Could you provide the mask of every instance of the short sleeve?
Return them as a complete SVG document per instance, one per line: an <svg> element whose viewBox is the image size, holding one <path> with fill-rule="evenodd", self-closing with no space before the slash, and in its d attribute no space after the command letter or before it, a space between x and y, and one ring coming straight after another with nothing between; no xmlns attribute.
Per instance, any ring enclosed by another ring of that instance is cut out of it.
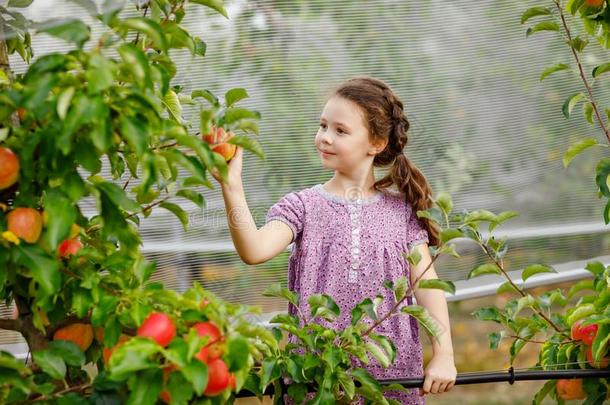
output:
<svg viewBox="0 0 610 405"><path fill-rule="evenodd" d="M408 206L409 216L407 222L407 248L410 252L412 247L422 243L429 243L428 233L426 229L422 226L422 222L417 216L417 211L415 207L408 202Z"/></svg>
<svg viewBox="0 0 610 405"><path fill-rule="evenodd" d="M298 234L302 231L303 227L304 213L305 210L303 201L297 192L292 192L287 194L283 197L268 210L266 217L266 223L272 220L278 220L283 222L289 226L293 233L293 237L292 242L296 239Z"/></svg>

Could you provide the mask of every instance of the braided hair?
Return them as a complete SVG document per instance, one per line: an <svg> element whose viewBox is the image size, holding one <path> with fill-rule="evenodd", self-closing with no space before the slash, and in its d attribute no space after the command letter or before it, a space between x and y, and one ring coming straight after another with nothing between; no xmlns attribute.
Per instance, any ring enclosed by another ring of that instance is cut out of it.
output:
<svg viewBox="0 0 610 405"><path fill-rule="evenodd" d="M354 102L361 107L365 117L371 141L382 139L387 141L386 148L376 155L373 161L373 167L385 167L391 165L388 174L374 183L374 188L379 191L390 188L393 184L413 207L413 212L430 208L433 204L431 197L432 192L431 188L422 172L413 164L404 152L408 142L408 136L407 132L410 126L404 111L403 103L390 87L381 80L367 76L355 76L340 85L332 91L331 96L337 95ZM422 226L427 230L429 238L429 244L437 247L440 241L439 230L434 222L426 218L418 218Z"/></svg>

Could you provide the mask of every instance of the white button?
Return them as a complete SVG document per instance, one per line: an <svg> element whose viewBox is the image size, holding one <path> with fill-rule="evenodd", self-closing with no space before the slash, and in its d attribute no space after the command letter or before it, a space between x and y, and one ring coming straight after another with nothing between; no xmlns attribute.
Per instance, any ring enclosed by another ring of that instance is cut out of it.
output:
<svg viewBox="0 0 610 405"><path fill-rule="evenodd" d="M355 228L352 230L352 234L359 234L360 230L359 228Z"/></svg>
<svg viewBox="0 0 610 405"><path fill-rule="evenodd" d="M353 253L358 254L359 252L359 248L357 247L353 247L352 250Z"/></svg>

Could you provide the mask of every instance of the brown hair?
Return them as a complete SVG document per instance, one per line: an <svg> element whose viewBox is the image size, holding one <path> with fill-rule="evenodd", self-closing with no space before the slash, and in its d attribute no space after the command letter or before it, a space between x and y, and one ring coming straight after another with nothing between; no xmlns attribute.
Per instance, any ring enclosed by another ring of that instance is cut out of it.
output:
<svg viewBox="0 0 610 405"><path fill-rule="evenodd" d="M390 87L381 80L366 76L356 76L346 81L333 90L331 97L336 95L354 102L361 107L367 124L371 141L382 139L389 141L384 150L376 155L373 161L373 166L380 167L391 166L388 174L374 183L375 190L381 191L395 185L399 191L413 207L413 213L430 208L433 204L431 197L432 192L431 188L423 174L408 158L403 151L409 141L407 132L410 126L404 111L403 103ZM422 226L428 231L429 245L436 246L440 243L438 225L428 218L418 218Z"/></svg>

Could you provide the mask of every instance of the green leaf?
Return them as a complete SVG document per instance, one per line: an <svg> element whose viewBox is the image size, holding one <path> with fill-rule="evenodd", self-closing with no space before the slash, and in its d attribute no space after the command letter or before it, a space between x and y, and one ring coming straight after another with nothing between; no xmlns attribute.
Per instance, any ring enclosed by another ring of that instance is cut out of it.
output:
<svg viewBox="0 0 610 405"><path fill-rule="evenodd" d="M199 193L193 190L184 189L177 191L176 196L177 196L185 198L191 201L196 204L199 208L204 209L205 205L205 202L203 196Z"/></svg>
<svg viewBox="0 0 610 405"><path fill-rule="evenodd" d="M181 123L183 122L182 115L182 106L179 99L177 94L173 90L169 90L165 95L163 99L163 102L166 108L170 115L176 122Z"/></svg>
<svg viewBox="0 0 610 405"><path fill-rule="evenodd" d="M471 313L475 318L480 320L487 321L493 321L499 323L504 323L505 316L499 312L497 308L493 307L484 307L476 310Z"/></svg>
<svg viewBox="0 0 610 405"><path fill-rule="evenodd" d="M569 65L562 63L558 64L545 69L542 73L539 80L542 81L547 77L556 72L564 70L569 70L571 69Z"/></svg>
<svg viewBox="0 0 610 405"><path fill-rule="evenodd" d="M129 42L120 46L118 50L125 64L125 67L132 72L136 80L135 84L139 85L144 88L152 89L153 86L151 78L150 67L147 57L142 51Z"/></svg>
<svg viewBox="0 0 610 405"><path fill-rule="evenodd" d="M400 276L396 281L393 288L394 292L394 297L396 301L397 302L401 300L405 297L408 287L407 279L406 276Z"/></svg>
<svg viewBox="0 0 610 405"><path fill-rule="evenodd" d="M585 98L585 97L584 93L580 92L572 95L567 98L562 107L562 111L565 117L569 118L572 111L576 104L581 100Z"/></svg>
<svg viewBox="0 0 610 405"><path fill-rule="evenodd" d="M406 258L412 268L418 265L422 258L421 254L417 248L416 250L414 246L413 246L408 254L402 254L403 257Z"/></svg>
<svg viewBox="0 0 610 405"><path fill-rule="evenodd" d="M441 231L441 240L445 243L453 239L462 237L464 236L462 231L458 229L446 229Z"/></svg>
<svg viewBox="0 0 610 405"><path fill-rule="evenodd" d="M532 276L536 274L543 273L557 273L557 271L552 267L547 265L539 264L533 264L528 266L523 270L522 275L522 280L525 281Z"/></svg>
<svg viewBox="0 0 610 405"><path fill-rule="evenodd" d="M596 177L595 179L601 193L603 195L610 198L610 190L608 182L608 178L610 175L610 158L602 158L598 163L596 167Z"/></svg>
<svg viewBox="0 0 610 405"><path fill-rule="evenodd" d="M521 16L521 24L523 24L528 20L533 17L545 15L549 15L551 14L551 10L546 7L534 7L527 9Z"/></svg>
<svg viewBox="0 0 610 405"><path fill-rule="evenodd" d="M227 347L227 353L225 357L227 362L228 367L231 372L239 370L245 367L248 363L249 354L249 350L248 341L243 337L239 335L230 335L228 340Z"/></svg>
<svg viewBox="0 0 610 405"><path fill-rule="evenodd" d="M230 125L244 119L260 119L260 113L258 112L249 110L244 108L236 107L230 107L225 110L224 118L223 121L224 125Z"/></svg>
<svg viewBox="0 0 610 405"><path fill-rule="evenodd" d="M250 97L249 96L246 90L242 88L234 88L232 89L231 89L225 93L225 103L226 107L230 107L232 106L239 101L248 97Z"/></svg>
<svg viewBox="0 0 610 405"><path fill-rule="evenodd" d="M494 350L498 348L499 343L503 337L504 335L504 331L500 331L502 332L492 332L488 334L488 338L490 343L490 349Z"/></svg>
<svg viewBox="0 0 610 405"><path fill-rule="evenodd" d="M480 276L480 275L491 274L501 275L502 273L500 268L494 263L487 263L478 266L469 272L467 279L469 279Z"/></svg>
<svg viewBox="0 0 610 405"><path fill-rule="evenodd" d="M528 37L533 34L537 32L544 31L560 31L560 27L559 26L556 22L550 21L545 21L537 24L533 27L529 28L526 32L526 37Z"/></svg>
<svg viewBox="0 0 610 405"><path fill-rule="evenodd" d="M49 350L42 350L33 352L33 360L42 370L44 372L54 379L59 380L63 380L67 370L66 365L63 359L58 355L54 353Z"/></svg>
<svg viewBox="0 0 610 405"><path fill-rule="evenodd" d="M582 304L575 308L570 313L567 317L566 322L570 327L578 320L586 317L596 312L595 306L590 303Z"/></svg>
<svg viewBox="0 0 610 405"><path fill-rule="evenodd" d="M575 284L571 286L566 296L570 299L578 292L584 290L594 290L593 280L591 279L585 279L579 281Z"/></svg>
<svg viewBox="0 0 610 405"><path fill-rule="evenodd" d="M224 1L222 0L191 0L191 3L193 3L206 6L216 11L222 15L227 18L229 18L227 13L224 7Z"/></svg>
<svg viewBox="0 0 610 405"><path fill-rule="evenodd" d="M592 72L592 76L595 78L596 78L602 74L607 72L610 71L610 63L605 63L595 67Z"/></svg>
<svg viewBox="0 0 610 405"><path fill-rule="evenodd" d="M33 0L9 0L7 6L7 7L24 8L28 7L31 3L32 5Z"/></svg>
<svg viewBox="0 0 610 405"><path fill-rule="evenodd" d="M308 302L310 307L311 317L322 317L328 320L332 320L336 317L340 315L340 308L333 299L329 296L325 294L313 294L308 297Z"/></svg>
<svg viewBox="0 0 610 405"><path fill-rule="evenodd" d="M506 281L497 288L496 293L497 295L507 292L513 292L517 293L520 291L508 281ZM520 287L516 282L515 284L519 287Z"/></svg>
<svg viewBox="0 0 610 405"><path fill-rule="evenodd" d="M188 230L188 224L189 220L188 213L178 205L173 203L166 202L159 204L159 207L163 208L171 212L179 219L182 224L185 231Z"/></svg>
<svg viewBox="0 0 610 405"><path fill-rule="evenodd" d="M168 46L167 40L162 28L159 24L150 18L141 17L127 18L120 23L121 27L135 30L145 35L155 43L159 48L165 52L167 52Z"/></svg>
<svg viewBox="0 0 610 405"><path fill-rule="evenodd" d="M121 208L126 211L137 211L141 208L137 203L129 198L123 189L116 184L106 181L98 183L94 186L108 197L113 204Z"/></svg>
<svg viewBox="0 0 610 405"><path fill-rule="evenodd" d="M584 103L583 104L583 114L585 118L589 124L594 124L593 120L593 116L594 108L592 103L590 102L586 102Z"/></svg>
<svg viewBox="0 0 610 405"><path fill-rule="evenodd" d="M425 307L416 304L412 304L401 308L401 312L408 314L412 316L418 320L418 321L426 330L432 337L438 337L442 332L439 325L436 322L430 315Z"/></svg>
<svg viewBox="0 0 610 405"><path fill-rule="evenodd" d="M246 150L248 150L264 160L265 156L263 149L258 141L249 137L240 135L234 135L226 142L235 145L240 146Z"/></svg>
<svg viewBox="0 0 610 405"><path fill-rule="evenodd" d="M129 405L152 405L156 403L163 386L163 371L158 368L150 369L139 372L131 378L129 386L130 390L130 394L126 404Z"/></svg>
<svg viewBox="0 0 610 405"><path fill-rule="evenodd" d="M39 285L43 293L50 296L58 292L61 286L61 276L59 272L59 263L55 260L50 259L43 249L37 245L33 245L27 246L22 244L15 247L16 251L15 260L16 264L23 266L29 269L33 278Z"/></svg>
<svg viewBox="0 0 610 405"><path fill-rule="evenodd" d="M61 120L65 119L71 101L75 91L75 87L69 87L61 92L57 100L57 113Z"/></svg>
<svg viewBox="0 0 610 405"><path fill-rule="evenodd" d="M437 196L435 201L436 203L446 215L448 215L452 212L453 208L453 202L450 194L445 192L440 192Z"/></svg>
<svg viewBox="0 0 610 405"><path fill-rule="evenodd" d="M588 40L580 38L581 37L577 37L565 42L568 44L576 51L578 52L582 52L589 42Z"/></svg>
<svg viewBox="0 0 610 405"><path fill-rule="evenodd" d="M111 87L114 82L114 74L116 67L114 63L99 53L93 53L90 58L86 73L87 83L89 94L93 94L101 92Z"/></svg>
<svg viewBox="0 0 610 405"><path fill-rule="evenodd" d="M467 213L463 220L464 223L476 223L482 221L495 222L499 221L498 220L497 216L491 212L487 210L482 209L478 209L471 212Z"/></svg>
<svg viewBox="0 0 610 405"><path fill-rule="evenodd" d="M63 340L57 340L49 342L48 350L59 357L63 359L68 365L78 367L85 365L85 356L80 347L71 341Z"/></svg>
<svg viewBox="0 0 610 405"><path fill-rule="evenodd" d="M387 337L383 335L379 335L372 333L368 336L378 343L388 356L390 360L390 364L394 362L396 358L396 348L393 342Z"/></svg>
<svg viewBox="0 0 610 405"><path fill-rule="evenodd" d="M273 284L263 291L262 296L269 297L276 297L285 299L296 307L300 306L299 305L299 295L296 293L286 288L282 288L280 283Z"/></svg>
<svg viewBox="0 0 610 405"><path fill-rule="evenodd" d="M453 282L436 279L420 279L416 285L416 289L417 288L440 289L455 295L455 286Z"/></svg>
<svg viewBox="0 0 610 405"><path fill-rule="evenodd" d="M114 380L118 381L123 380L133 373L142 370L152 368L158 368L158 363L150 358L160 351L161 347L152 339L140 337L136 337L129 340L114 350L109 362L109 367L110 377Z"/></svg>
<svg viewBox="0 0 610 405"><path fill-rule="evenodd" d="M71 226L76 220L77 212L71 201L63 192L58 189L50 189L46 191L44 199L44 209L48 216L47 228L45 234L45 238L51 251L55 252L58 246L64 239L68 238Z"/></svg>
<svg viewBox="0 0 610 405"><path fill-rule="evenodd" d="M212 106L217 107L221 104L220 103L218 99L211 91L207 90L196 90L191 93L191 98L194 99L199 97L203 98L209 102Z"/></svg>
<svg viewBox="0 0 610 405"><path fill-rule="evenodd" d="M566 11L570 12L573 16L583 4L585 0L568 0L565 7Z"/></svg>
<svg viewBox="0 0 610 405"><path fill-rule="evenodd" d="M133 117L122 115L119 119L121 135L125 138L127 142L135 152L138 157L141 157L148 147L148 141L147 124L135 117Z"/></svg>
<svg viewBox="0 0 610 405"><path fill-rule="evenodd" d="M262 363L262 376L260 382L260 390L264 392L268 384L274 380L280 377L281 370L277 362L278 360L275 358L271 357L269 358L265 358Z"/></svg>
<svg viewBox="0 0 610 405"><path fill-rule="evenodd" d="M595 261L589 262L585 265L585 270L590 271L593 275L597 275L602 274L606 271L606 267L603 263L596 260Z"/></svg>
<svg viewBox="0 0 610 405"><path fill-rule="evenodd" d="M364 345L367 350L382 366L387 368L390 364L390 361L386 353L383 352L380 347L373 343L369 341L364 341Z"/></svg>
<svg viewBox="0 0 610 405"><path fill-rule="evenodd" d="M39 32L44 32L48 34L76 44L80 49L85 42L89 40L91 31L90 32L90 27L80 20L78 19L68 19L61 18L44 21L44 23L36 24L33 27Z"/></svg>

